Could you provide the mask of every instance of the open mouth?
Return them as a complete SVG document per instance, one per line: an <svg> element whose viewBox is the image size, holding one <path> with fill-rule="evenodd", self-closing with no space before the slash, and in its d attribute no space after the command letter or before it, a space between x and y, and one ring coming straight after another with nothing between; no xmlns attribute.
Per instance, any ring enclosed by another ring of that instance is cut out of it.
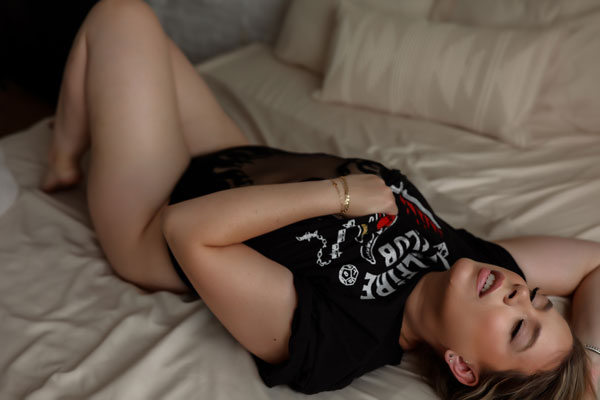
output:
<svg viewBox="0 0 600 400"><path fill-rule="evenodd" d="M482 268L479 273L477 279L477 292L479 297L482 297L500 287L504 279L504 275L498 271L493 271L486 268Z"/></svg>

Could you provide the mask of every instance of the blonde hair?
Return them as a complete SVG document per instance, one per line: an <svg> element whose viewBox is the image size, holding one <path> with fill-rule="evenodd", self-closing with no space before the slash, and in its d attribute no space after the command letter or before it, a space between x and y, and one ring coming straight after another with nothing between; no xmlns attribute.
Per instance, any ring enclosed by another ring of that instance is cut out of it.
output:
<svg viewBox="0 0 600 400"><path fill-rule="evenodd" d="M464 385L457 381L447 365L433 349L426 345L418 350L421 354L419 358L421 371L427 381L442 399L447 400L577 400L582 399L587 389L593 393L593 385L590 379L589 372L588 359L585 348L574 335L573 347L570 352L556 369L529 375L516 371L482 371L478 385L472 387Z"/></svg>

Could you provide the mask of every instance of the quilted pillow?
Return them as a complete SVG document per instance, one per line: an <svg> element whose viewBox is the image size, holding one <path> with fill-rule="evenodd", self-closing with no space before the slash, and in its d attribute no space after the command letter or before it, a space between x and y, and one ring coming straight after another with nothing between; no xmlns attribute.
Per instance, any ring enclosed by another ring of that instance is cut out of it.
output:
<svg viewBox="0 0 600 400"><path fill-rule="evenodd" d="M528 137L520 126L529 114L539 90L546 67L560 36L559 31L481 28L411 19L404 15L367 11L344 1L339 6L328 66L322 88L314 94L318 100L362 106L386 112L427 119L458 126L494 137L517 146L526 146Z"/></svg>

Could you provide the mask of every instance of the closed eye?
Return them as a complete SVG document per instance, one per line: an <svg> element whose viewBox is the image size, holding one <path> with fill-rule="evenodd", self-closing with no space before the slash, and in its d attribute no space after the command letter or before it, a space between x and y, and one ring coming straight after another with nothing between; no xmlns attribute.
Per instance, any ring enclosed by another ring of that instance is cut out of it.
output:
<svg viewBox="0 0 600 400"><path fill-rule="evenodd" d="M515 338L519 331L524 321L525 320L521 319L514 328L511 333L511 341ZM532 291L530 295L530 301L533 302L539 289L539 287L535 287Z"/></svg>
<svg viewBox="0 0 600 400"><path fill-rule="evenodd" d="M534 298L535 299L537 292L539 289L539 287L535 287L531 293L530 297L530 301L533 302Z"/></svg>
<svg viewBox="0 0 600 400"><path fill-rule="evenodd" d="M518 323L513 330L511 334L511 341L515 338L519 331L524 321L522 318Z"/></svg>

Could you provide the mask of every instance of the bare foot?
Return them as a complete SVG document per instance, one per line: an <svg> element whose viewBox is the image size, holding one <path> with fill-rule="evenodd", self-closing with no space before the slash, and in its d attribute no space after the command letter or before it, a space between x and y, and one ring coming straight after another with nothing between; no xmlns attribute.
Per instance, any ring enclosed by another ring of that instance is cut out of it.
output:
<svg viewBox="0 0 600 400"><path fill-rule="evenodd" d="M79 167L76 162L69 158L52 155L50 155L48 169L42 182L41 189L46 192L49 193L74 187L80 180L82 175Z"/></svg>

